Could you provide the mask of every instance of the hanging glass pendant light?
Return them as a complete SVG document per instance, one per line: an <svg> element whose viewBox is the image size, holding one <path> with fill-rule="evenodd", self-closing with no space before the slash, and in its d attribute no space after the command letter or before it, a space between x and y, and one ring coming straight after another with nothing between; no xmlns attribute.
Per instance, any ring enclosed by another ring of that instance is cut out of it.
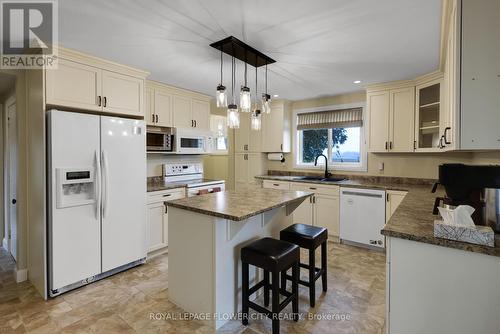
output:
<svg viewBox="0 0 500 334"><path fill-rule="evenodd" d="M266 62L265 73L265 92L266 93L262 94L262 112L265 113L269 114L271 111L271 105L270 107L271 101L271 97L268 93L267 86L267 64Z"/></svg>
<svg viewBox="0 0 500 334"><path fill-rule="evenodd" d="M240 108L242 112L250 112L251 110L251 98L250 89L247 85L247 64L245 61L245 67L244 78L245 82L244 86L241 86L240 95Z"/></svg>
<svg viewBox="0 0 500 334"><path fill-rule="evenodd" d="M220 83L217 87L216 95L216 99L217 107L220 108L227 107L227 95L226 88L223 84L223 55L222 48L221 46L220 73Z"/></svg>
<svg viewBox="0 0 500 334"><path fill-rule="evenodd" d="M232 103L228 105L227 114L227 123L229 128L234 129L238 129L240 126L240 116L238 110L238 108L235 102L234 92L235 78L235 60L233 55L232 62L232 77L231 81L232 95Z"/></svg>
<svg viewBox="0 0 500 334"><path fill-rule="evenodd" d="M261 130L261 111L258 107L258 103L257 94L255 94L254 108L251 117L251 129L257 131ZM258 84L257 67L255 67L255 92L258 92Z"/></svg>

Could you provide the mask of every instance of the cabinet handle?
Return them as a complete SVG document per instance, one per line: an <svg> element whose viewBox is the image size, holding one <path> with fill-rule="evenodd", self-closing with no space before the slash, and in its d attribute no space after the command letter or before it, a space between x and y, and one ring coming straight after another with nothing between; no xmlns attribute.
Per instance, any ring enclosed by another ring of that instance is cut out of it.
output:
<svg viewBox="0 0 500 334"><path fill-rule="evenodd" d="M450 129L451 131L451 127L446 127L444 131L444 136L443 134L444 139L444 143L447 145L451 144L451 142L447 141L447 133Z"/></svg>
<svg viewBox="0 0 500 334"><path fill-rule="evenodd" d="M156 115L156 123L160 122L159 121L159 117L157 113Z"/></svg>
<svg viewBox="0 0 500 334"><path fill-rule="evenodd" d="M273 184L273 186L279 186L279 184Z"/></svg>
<svg viewBox="0 0 500 334"><path fill-rule="evenodd" d="M389 197L389 193L386 193L386 201L389 202L390 201Z"/></svg>
<svg viewBox="0 0 500 334"><path fill-rule="evenodd" d="M280 144L280 150L283 151L283 144Z"/></svg>
<svg viewBox="0 0 500 334"><path fill-rule="evenodd" d="M165 210L165 214L168 214L168 207L166 203L167 202L164 202Z"/></svg>
<svg viewBox="0 0 500 334"><path fill-rule="evenodd" d="M170 194L167 194L163 195L163 197L169 197L172 195Z"/></svg>
<svg viewBox="0 0 500 334"><path fill-rule="evenodd" d="M155 116L156 115L152 114L152 123L155 123Z"/></svg>
<svg viewBox="0 0 500 334"><path fill-rule="evenodd" d="M316 199L315 196L312 196L313 200L314 205L316 203Z"/></svg>
<svg viewBox="0 0 500 334"><path fill-rule="evenodd" d="M248 160L248 156L246 153L244 156L244 160Z"/></svg>
<svg viewBox="0 0 500 334"><path fill-rule="evenodd" d="M101 96L98 96L98 106L101 106L101 102L102 98Z"/></svg>
<svg viewBox="0 0 500 334"><path fill-rule="evenodd" d="M106 107L107 105L107 98L105 97L103 97L103 107Z"/></svg>
<svg viewBox="0 0 500 334"><path fill-rule="evenodd" d="M385 145L385 150L388 150L388 143L386 140Z"/></svg>
<svg viewBox="0 0 500 334"><path fill-rule="evenodd" d="M244 146L244 150L247 151L248 151L248 144L245 144Z"/></svg>
<svg viewBox="0 0 500 334"><path fill-rule="evenodd" d="M197 127L197 120L194 120L194 127Z"/></svg>
<svg viewBox="0 0 500 334"><path fill-rule="evenodd" d="M391 151L393 147L392 142L391 140L389 144L389 148Z"/></svg>
<svg viewBox="0 0 500 334"><path fill-rule="evenodd" d="M191 120L191 127L194 127L194 120Z"/></svg>
<svg viewBox="0 0 500 334"><path fill-rule="evenodd" d="M308 189L313 190L317 190L317 188L315 187L311 187Z"/></svg>
<svg viewBox="0 0 500 334"><path fill-rule="evenodd" d="M415 151L417 147L417 142L415 139L413 147L414 149Z"/></svg>

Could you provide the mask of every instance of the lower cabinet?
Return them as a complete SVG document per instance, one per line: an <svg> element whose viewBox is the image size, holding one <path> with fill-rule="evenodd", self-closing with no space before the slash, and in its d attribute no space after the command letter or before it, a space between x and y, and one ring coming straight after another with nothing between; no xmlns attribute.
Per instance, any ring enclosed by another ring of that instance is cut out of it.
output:
<svg viewBox="0 0 500 334"><path fill-rule="evenodd" d="M266 159L264 154L258 153L235 153L235 190L247 190L255 188L260 188L260 181L255 178L255 176L265 174L266 170Z"/></svg>
<svg viewBox="0 0 500 334"><path fill-rule="evenodd" d="M168 208L166 204L167 201L179 199L185 197L185 189L182 188L152 192L148 193L147 216L147 235L148 253L149 253L168 247Z"/></svg>
<svg viewBox="0 0 500 334"><path fill-rule="evenodd" d="M339 187L331 185L322 185L310 183L300 183L277 181L269 180L265 180L262 187L266 188L314 192L315 195L303 201L293 212L293 222L328 228L329 235L335 238L339 238L339 228L340 224L339 215Z"/></svg>

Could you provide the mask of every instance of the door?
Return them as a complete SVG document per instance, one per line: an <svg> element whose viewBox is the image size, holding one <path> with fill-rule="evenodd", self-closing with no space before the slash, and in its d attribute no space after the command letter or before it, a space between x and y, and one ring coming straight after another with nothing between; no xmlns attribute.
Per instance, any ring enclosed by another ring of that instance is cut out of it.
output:
<svg viewBox="0 0 500 334"><path fill-rule="evenodd" d="M240 113L240 127L234 130L235 140L235 152L249 152L250 124L250 113Z"/></svg>
<svg viewBox="0 0 500 334"><path fill-rule="evenodd" d="M367 93L367 98L369 130L369 151L378 152L386 151L388 148L389 120L390 108L390 100L389 91L383 91L379 92Z"/></svg>
<svg viewBox="0 0 500 334"><path fill-rule="evenodd" d="M101 145L103 190L102 217L102 270L107 271L140 259L144 258L147 252L146 219L146 160L145 125L143 121L101 116Z"/></svg>
<svg viewBox="0 0 500 334"><path fill-rule="evenodd" d="M102 85L103 107L103 111L119 114L123 114L137 116L144 116L143 106L144 86L144 80L134 77L113 72L102 70Z"/></svg>
<svg viewBox="0 0 500 334"><path fill-rule="evenodd" d="M235 155L235 190L246 189L248 186L249 165L248 160L248 154L239 153Z"/></svg>
<svg viewBox="0 0 500 334"><path fill-rule="evenodd" d="M167 246L168 234L168 230L167 221L168 217L166 213L166 207L163 201L156 203L150 204L147 206L148 214L148 253L162 248Z"/></svg>
<svg viewBox="0 0 500 334"><path fill-rule="evenodd" d="M50 111L48 121L49 136L48 140L49 154L49 206L48 241L50 274L49 278L51 290L57 289L101 273L101 235L100 206L98 193L99 187L99 155L100 149L99 116L59 111ZM63 185L57 175L65 174L64 170L69 168L78 171L94 171L94 195L88 194L93 201L80 201L78 197L81 190L68 184ZM66 201L58 203L58 198L67 198L74 203ZM79 203L75 203L72 197L76 197Z"/></svg>
<svg viewBox="0 0 500 334"><path fill-rule="evenodd" d="M8 130L8 159L9 163L8 168L8 183L9 187L8 208L8 227L9 235L5 236L8 241L9 239L9 250L14 259L17 261L17 181L18 159L18 139L17 122L16 103L13 99L12 102L7 104Z"/></svg>
<svg viewBox="0 0 500 334"><path fill-rule="evenodd" d="M391 152L413 152L414 148L414 127L415 105L414 101L415 91L414 87L409 87L390 91L390 118L391 122L390 133L390 141L389 148Z"/></svg>
<svg viewBox="0 0 500 334"><path fill-rule="evenodd" d="M154 108L156 120L156 125L167 127L173 127L172 99L172 95L163 91L155 90L154 97Z"/></svg>
<svg viewBox="0 0 500 334"><path fill-rule="evenodd" d="M328 229L328 234L333 236L338 237L340 228L339 225L339 197L335 196L328 196L317 194L314 197L314 225L317 226L323 227Z"/></svg>
<svg viewBox="0 0 500 334"><path fill-rule="evenodd" d="M192 118L191 107L191 100L188 98L176 95L173 95L173 122L175 127L186 128L190 128L194 126L194 123Z"/></svg>
<svg viewBox="0 0 500 334"><path fill-rule="evenodd" d="M210 122L209 118L210 114L210 106L209 102L194 100L192 102L192 118L194 121L195 128L202 130L210 130Z"/></svg>
<svg viewBox="0 0 500 334"><path fill-rule="evenodd" d="M46 104L89 110L102 111L101 82L101 71L100 69L63 59L58 59L58 69L48 69L46 72Z"/></svg>
<svg viewBox="0 0 500 334"><path fill-rule="evenodd" d="M150 88L145 88L145 118L147 125L155 125L155 120L156 122L155 116L155 112L154 105L155 107L154 100L154 90Z"/></svg>

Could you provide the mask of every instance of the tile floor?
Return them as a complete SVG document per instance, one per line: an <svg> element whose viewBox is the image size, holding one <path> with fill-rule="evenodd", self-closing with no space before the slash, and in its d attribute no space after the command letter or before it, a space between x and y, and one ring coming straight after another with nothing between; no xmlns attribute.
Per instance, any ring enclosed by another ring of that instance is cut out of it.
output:
<svg viewBox="0 0 500 334"><path fill-rule="evenodd" d="M0 333L200 333L212 333L211 329L199 320L177 320L170 318L183 312L168 300L168 256L164 255L154 258L146 264L47 301L43 300L28 282L17 284L13 281L13 269L14 263L11 257L0 246ZM293 334L314 333L383 333L385 305L385 258L384 254L345 245L329 244L329 264L328 292L323 294L318 280L316 308L310 309L308 302L308 291L304 288L300 288L300 311L305 318L297 323L287 320L281 321L281 332ZM267 319L250 321L250 326L244 327L237 320L227 323L218 333L242 333L246 334L271 333L271 321ZM168 319L153 320L149 319L153 313L166 314ZM311 315L320 315L333 320L322 320L310 318ZM290 304L284 311L290 311Z"/></svg>

